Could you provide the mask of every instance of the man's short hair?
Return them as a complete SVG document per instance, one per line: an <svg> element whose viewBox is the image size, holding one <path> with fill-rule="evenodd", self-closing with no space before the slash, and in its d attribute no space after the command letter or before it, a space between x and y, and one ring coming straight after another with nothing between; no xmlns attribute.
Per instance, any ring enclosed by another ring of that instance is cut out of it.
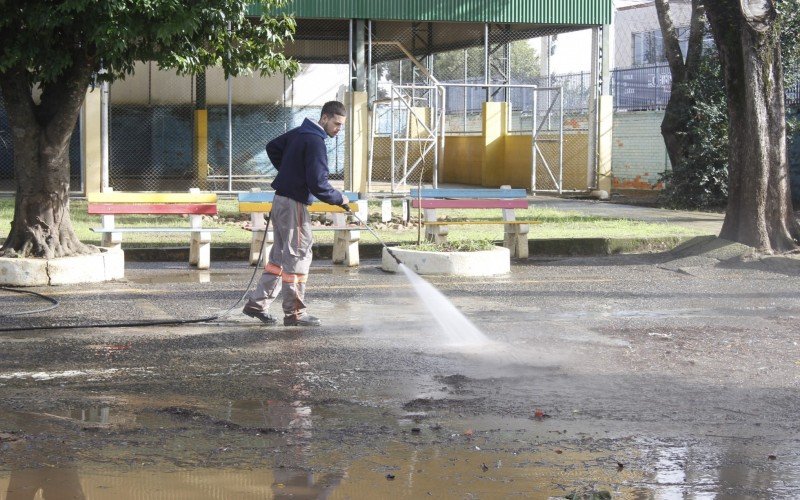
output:
<svg viewBox="0 0 800 500"><path fill-rule="evenodd" d="M343 103L338 101L329 101L324 104L321 111L321 116L325 115L331 117L335 115L346 116L346 109Z"/></svg>

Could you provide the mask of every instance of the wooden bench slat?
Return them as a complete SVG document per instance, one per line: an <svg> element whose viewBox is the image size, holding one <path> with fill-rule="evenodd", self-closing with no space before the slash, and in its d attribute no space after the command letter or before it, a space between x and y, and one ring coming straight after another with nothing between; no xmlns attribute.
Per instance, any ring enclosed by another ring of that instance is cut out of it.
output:
<svg viewBox="0 0 800 500"><path fill-rule="evenodd" d="M330 212L331 213L341 213L346 211L342 207L321 202L316 202L311 204L308 208L309 212L316 213ZM358 209L354 204L352 208Z"/></svg>
<svg viewBox="0 0 800 500"><path fill-rule="evenodd" d="M95 215L128 214L192 214L213 215L217 213L217 208L215 204L141 204L115 203L90 203L87 210L89 214Z"/></svg>
<svg viewBox="0 0 800 500"><path fill-rule="evenodd" d="M365 230L365 228L360 226L312 226L311 231L324 231L328 230L339 231L358 231ZM252 232L257 233L263 233L264 229L262 228L260 229L252 230Z"/></svg>
<svg viewBox="0 0 800 500"><path fill-rule="evenodd" d="M98 233L110 233L117 232L124 233L167 232L223 232L226 230L222 228L200 228L178 227L151 227L147 228L139 227L129 227L113 228L113 229L98 227L100 228L90 228L91 231Z"/></svg>
<svg viewBox="0 0 800 500"><path fill-rule="evenodd" d="M526 221L522 220L506 221L496 220L498 221L423 221L423 225L439 226L456 225L478 225L482 224L487 225L528 225L541 224L541 221Z"/></svg>
<svg viewBox="0 0 800 500"><path fill-rule="evenodd" d="M421 198L464 198L468 199L483 198L503 199L516 198L526 198L527 195L525 189L518 188L514 189L473 188L465 188L461 189L451 188L440 188L436 189L430 188L423 188L421 191ZM413 200L419 197L419 189L413 188L410 195Z"/></svg>
<svg viewBox="0 0 800 500"><path fill-rule="evenodd" d="M266 191L264 192L243 192L238 194L238 199L239 203L252 202L273 202L275 194L273 191ZM348 197L351 202L359 199L358 193L344 191L344 194ZM315 198L313 199L319 201Z"/></svg>
<svg viewBox="0 0 800 500"><path fill-rule="evenodd" d="M120 203L124 204L143 203L173 203L192 204L197 203L206 204L218 202L216 193L199 193L177 192L164 193L148 192L108 192L106 193L89 193L87 197L88 203Z"/></svg>
<svg viewBox="0 0 800 500"><path fill-rule="evenodd" d="M264 202L239 202L239 212L244 213L267 213L271 211L272 203ZM341 207L321 202L316 202L307 207L309 212L316 213L328 212L335 213L341 213L345 210Z"/></svg>
<svg viewBox="0 0 800 500"><path fill-rule="evenodd" d="M497 208L514 209L519 208L524 209L528 208L528 199L476 199L472 200L466 199L423 199L422 200L412 199L412 207L417 208L421 207L426 209L445 208L457 209L462 208Z"/></svg>
<svg viewBox="0 0 800 500"><path fill-rule="evenodd" d="M140 192L110 191L102 193L89 193L87 197L88 203L87 210L89 214L101 216L103 227L91 228L93 232L101 234L101 245L110 248L121 248L124 233L179 233L189 235L189 264L201 269L210 269L211 245L212 233L223 233L225 228L210 228L201 226L202 215L217 215L217 193L201 192L197 189L192 189L187 192ZM119 227L115 218L119 215L146 215L150 216L163 215L179 215L188 216L189 225L180 227L155 226Z"/></svg>

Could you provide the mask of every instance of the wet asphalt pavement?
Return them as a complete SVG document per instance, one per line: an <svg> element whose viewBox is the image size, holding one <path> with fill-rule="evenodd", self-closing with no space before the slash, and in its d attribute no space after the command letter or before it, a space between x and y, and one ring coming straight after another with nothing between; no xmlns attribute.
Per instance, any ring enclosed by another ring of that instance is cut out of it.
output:
<svg viewBox="0 0 800 500"><path fill-rule="evenodd" d="M265 327L234 308L230 315L215 322L175 326L83 328L0 332L0 500L43 490L44 498L542 498L608 492L616 498L800 498L800 328L800 261L786 257L726 262L653 254L515 262L510 275L491 278L429 277L430 282L492 341L485 345L448 345L438 326L404 276L382 272L374 260L350 270L315 261L309 284L310 312L323 320L322 328ZM240 298L253 270L244 263L219 262L209 272L190 270L182 263L129 263L125 282L36 289L61 301L56 310L0 318L0 328L197 318L222 313ZM0 314L44 307L40 298L0 291Z"/></svg>

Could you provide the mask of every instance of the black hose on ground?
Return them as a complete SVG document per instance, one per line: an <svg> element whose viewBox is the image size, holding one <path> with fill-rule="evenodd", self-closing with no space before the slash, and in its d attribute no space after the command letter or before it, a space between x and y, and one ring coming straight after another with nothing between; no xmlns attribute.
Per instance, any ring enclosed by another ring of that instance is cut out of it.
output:
<svg viewBox="0 0 800 500"><path fill-rule="evenodd" d="M59 306L58 300L40 293L27 290L23 290L19 289L0 286L0 290L6 291L14 293L28 294L36 296L52 303L51 305L41 309L27 310L23 311L0 314L0 317L6 317L30 314L43 312L51 310Z"/></svg>

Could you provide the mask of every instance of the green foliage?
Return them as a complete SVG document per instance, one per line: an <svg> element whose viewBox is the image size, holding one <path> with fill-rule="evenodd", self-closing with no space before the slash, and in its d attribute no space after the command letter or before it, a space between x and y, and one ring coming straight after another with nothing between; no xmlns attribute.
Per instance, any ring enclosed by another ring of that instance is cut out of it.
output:
<svg viewBox="0 0 800 500"><path fill-rule="evenodd" d="M447 241L444 243L438 243L425 242L418 245L402 245L401 248L412 250L435 252L470 252L490 250L496 246L492 241L486 240L460 240L458 241Z"/></svg>
<svg viewBox="0 0 800 500"><path fill-rule="evenodd" d="M777 2L779 30L781 41L781 53L784 72L784 87L800 84L800 4L795 0L783 0ZM800 207L800 107L795 106L795 109L787 108L787 150L790 167L792 199L795 207Z"/></svg>
<svg viewBox="0 0 800 500"><path fill-rule="evenodd" d="M716 53L703 55L698 70L698 77L679 90L686 91L692 98L691 116L687 130L681 133L691 136L684 161L660 176L665 185L662 195L662 204L673 208L716 209L723 208L727 201L728 188L728 118L725 94L720 62Z"/></svg>
<svg viewBox="0 0 800 500"><path fill-rule="evenodd" d="M441 81L464 81L466 65L466 78L482 78L484 74L484 49L481 45L465 49L461 49L438 53L434 54L433 72L435 77ZM511 63L511 79L513 83L529 82L538 75L540 64L539 57L534 48L525 40L517 40L509 43ZM400 81L400 68L396 61L380 64L381 70L387 80L396 83ZM404 64L402 78L403 83L410 83L412 76L409 64Z"/></svg>
<svg viewBox="0 0 800 500"><path fill-rule="evenodd" d="M776 4L778 15L778 30L780 34L781 42L781 53L784 70L784 85L788 86L800 81L800 37L800 3L795 0L779 0Z"/></svg>
<svg viewBox="0 0 800 500"><path fill-rule="evenodd" d="M525 40L509 42L511 80L516 83L529 81L538 75L540 63L536 50ZM434 70L435 76L441 80L464 80L464 49L435 54ZM467 78L483 77L484 71L484 47L473 47L466 50Z"/></svg>
<svg viewBox="0 0 800 500"><path fill-rule="evenodd" d="M221 65L227 75L236 75L248 69L266 74L296 71L296 63L285 58L280 52L286 39L291 39L295 27L294 20L285 16L255 20L245 17L248 0L68 0L54 1L0 0L0 78L12 68L26 68L30 86L52 83L65 77L74 66L88 64L97 72L102 66L108 72L98 78L112 80L132 73L136 61L155 61L163 68L174 68L181 74L197 72L208 66ZM285 0L264 0L265 9L281 5Z"/></svg>
<svg viewBox="0 0 800 500"><path fill-rule="evenodd" d="M727 169L728 153L728 114L720 63L715 51L703 57L698 72L699 78L686 89L694 98L695 103L692 109L692 117L689 128L685 133L693 137L685 162L662 174L661 179L666 185L662 193L662 202L667 206L678 208L717 209L724 207L727 201L728 173ZM776 5L778 13L777 27L781 40L781 49L785 88L800 81L800 2L793 0L777 0ZM787 123L787 132L790 154L798 149L800 122L796 111L788 110ZM795 194L796 203L800 202L800 194ZM794 187L793 192L800 193L800 188ZM793 183L800 186L800 180Z"/></svg>

